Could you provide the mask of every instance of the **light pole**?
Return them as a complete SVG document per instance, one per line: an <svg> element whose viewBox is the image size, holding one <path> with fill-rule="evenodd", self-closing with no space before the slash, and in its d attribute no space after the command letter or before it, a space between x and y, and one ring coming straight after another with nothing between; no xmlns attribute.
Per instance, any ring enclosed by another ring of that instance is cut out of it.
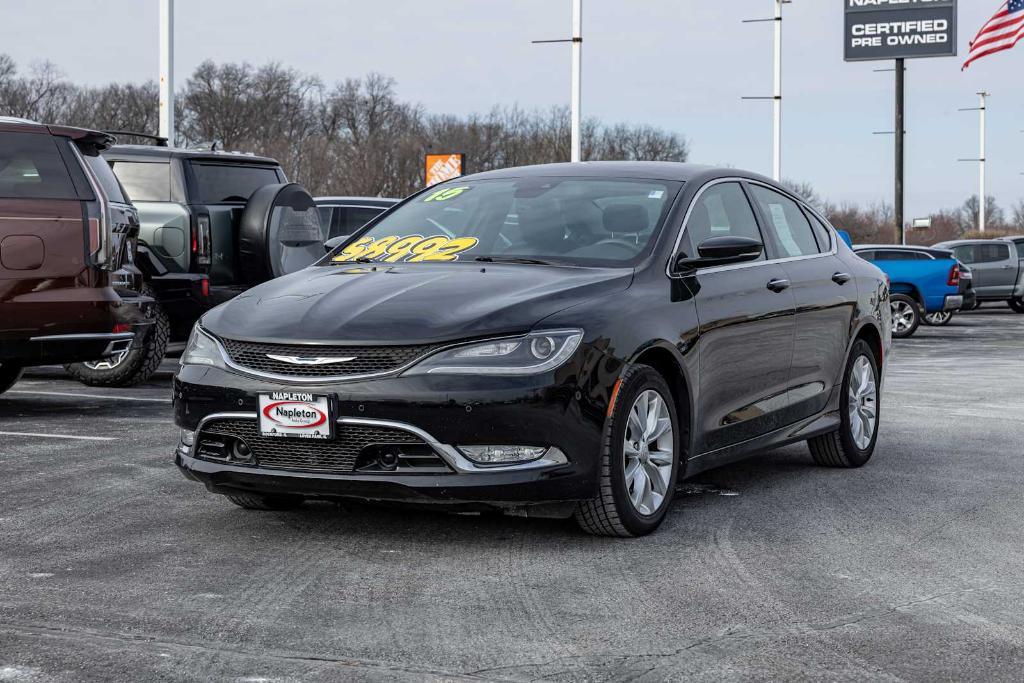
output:
<svg viewBox="0 0 1024 683"><path fill-rule="evenodd" d="M571 42L572 46L571 59L571 94L570 99L571 129L571 140L570 161L575 162L581 161L581 151L582 119L581 112L582 70L582 0L571 0L572 22L572 35L571 39L538 40L530 41L534 44L559 43Z"/></svg>
<svg viewBox="0 0 1024 683"><path fill-rule="evenodd" d="M752 23L773 22L774 29L773 40L773 95L769 97L744 97L745 100L772 100L773 106L772 176L779 183L782 178L782 19L782 5L790 4L792 0L772 0L774 7L774 17L765 19L746 20L742 23Z"/></svg>
<svg viewBox="0 0 1024 683"><path fill-rule="evenodd" d="M978 93L980 100L980 106L976 108L964 108L959 111L979 111L980 153L978 159L959 159L961 161L979 162L979 174L980 188L978 222L978 229L980 233L984 233L986 229L986 205L987 201L986 188L986 123L987 99L991 94L984 91Z"/></svg>
<svg viewBox="0 0 1024 683"><path fill-rule="evenodd" d="M169 145L173 146L175 125L174 114L174 0L159 0L159 48L160 52L159 61L159 136L166 138Z"/></svg>

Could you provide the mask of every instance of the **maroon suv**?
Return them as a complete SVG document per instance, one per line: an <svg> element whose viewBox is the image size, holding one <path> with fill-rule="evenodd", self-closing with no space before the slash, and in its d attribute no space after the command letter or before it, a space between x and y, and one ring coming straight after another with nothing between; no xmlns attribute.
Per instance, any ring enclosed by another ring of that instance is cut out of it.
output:
<svg viewBox="0 0 1024 683"><path fill-rule="evenodd" d="M100 152L115 141L107 134L82 129L43 125L29 121L0 117L0 393L11 387L26 366L87 361L115 354L142 342L150 323L147 316L151 300L136 293L142 280L133 260L139 224L137 215Z"/></svg>

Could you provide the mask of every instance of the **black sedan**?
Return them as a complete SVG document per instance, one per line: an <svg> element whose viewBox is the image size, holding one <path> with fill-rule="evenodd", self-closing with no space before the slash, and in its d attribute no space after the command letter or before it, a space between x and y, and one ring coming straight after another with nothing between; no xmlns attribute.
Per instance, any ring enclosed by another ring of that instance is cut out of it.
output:
<svg viewBox="0 0 1024 683"><path fill-rule="evenodd" d="M884 363L892 341L887 282L879 269L855 256L824 219L799 198L766 178L740 171L669 163L600 162L515 168L469 176L426 189L374 220L311 268L260 285L206 314L194 330L174 382L175 418L182 431L175 459L182 472L246 509L286 509L308 498L432 502L468 509L575 517L585 530L598 534L633 537L654 531L666 516L678 480L773 447L806 440L818 465L858 468L869 460L876 444Z"/></svg>

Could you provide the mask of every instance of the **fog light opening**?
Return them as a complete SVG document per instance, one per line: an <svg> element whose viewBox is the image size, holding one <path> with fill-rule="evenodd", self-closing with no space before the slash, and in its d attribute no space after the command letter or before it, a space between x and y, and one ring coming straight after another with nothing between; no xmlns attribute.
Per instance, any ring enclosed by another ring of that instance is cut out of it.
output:
<svg viewBox="0 0 1024 683"><path fill-rule="evenodd" d="M180 429L180 443L190 447L194 445L196 432L184 429Z"/></svg>
<svg viewBox="0 0 1024 683"><path fill-rule="evenodd" d="M249 462L252 458L252 452L250 447L243 441L239 439L235 439L232 445L232 459L241 462Z"/></svg>
<svg viewBox="0 0 1024 683"><path fill-rule="evenodd" d="M468 458L475 463L482 465L494 465L523 463L538 460L548 452L548 447L506 445L489 445L485 446L459 446L459 450Z"/></svg>

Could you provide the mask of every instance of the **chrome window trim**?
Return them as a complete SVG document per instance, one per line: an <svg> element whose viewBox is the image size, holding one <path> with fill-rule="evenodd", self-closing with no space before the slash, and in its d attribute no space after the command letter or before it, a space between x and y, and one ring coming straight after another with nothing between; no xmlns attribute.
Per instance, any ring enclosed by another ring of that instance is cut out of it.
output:
<svg viewBox="0 0 1024 683"><path fill-rule="evenodd" d="M834 256L838 253L838 242L834 227L827 220L801 200L783 189L757 180L730 176L710 180L697 191L686 210L672 250L665 268L666 275L671 279L682 279L689 276L672 272L672 265L677 255L691 215L698 201L709 188L722 183L732 182L759 185L782 194L797 203L799 207L817 217L828 230L831 243L829 251L815 254L747 262L700 269L696 272L707 274L737 270L774 264L781 264ZM755 214L755 220L759 219L757 208L751 205L751 209ZM763 228L758 221L759 229ZM748 202L752 201L748 196Z"/></svg>
<svg viewBox="0 0 1024 683"><path fill-rule="evenodd" d="M336 424L346 424L389 428L407 432L419 438L430 447L451 466L457 474L470 474L510 472L538 469L568 464L568 460L562 451L554 447L550 447L547 453L540 459L528 462L511 465L482 466L474 463L461 454L455 447L441 442L423 429L404 422L367 418L357 418L341 417L336 419ZM223 412L209 414L200 420L195 431L195 437L187 452L189 458L196 459L195 450L199 444L199 436L206 424L214 420L239 419L258 421L258 413L246 412ZM276 470L256 468L256 470L272 474ZM179 449L183 444L179 443ZM399 474L392 476L403 476Z"/></svg>

